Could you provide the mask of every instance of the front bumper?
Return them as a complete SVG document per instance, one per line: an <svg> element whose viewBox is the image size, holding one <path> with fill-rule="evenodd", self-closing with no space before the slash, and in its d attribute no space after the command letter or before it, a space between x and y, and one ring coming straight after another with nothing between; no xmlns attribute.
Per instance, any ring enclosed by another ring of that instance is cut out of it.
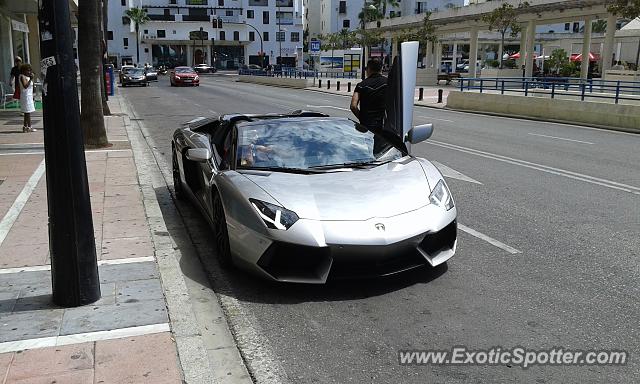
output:
<svg viewBox="0 0 640 384"><path fill-rule="evenodd" d="M431 205L418 210L391 218L374 218L369 220L328 222L301 219L287 231L268 230L269 237L257 233L247 234L254 231L245 228L240 239L234 235L235 231L230 228L232 247L236 259L266 278L283 282L289 282L323 284L329 279L372 277L390 275L427 265L436 266L445 262L455 254L457 243L457 228L455 208L448 212ZM382 223L385 230L379 229Z"/></svg>
<svg viewBox="0 0 640 384"><path fill-rule="evenodd" d="M122 85L143 85L147 83L148 81L146 78L144 79L124 79L122 83Z"/></svg>
<svg viewBox="0 0 640 384"><path fill-rule="evenodd" d="M199 79L193 80L195 79L174 79L174 84L177 85L199 85Z"/></svg>

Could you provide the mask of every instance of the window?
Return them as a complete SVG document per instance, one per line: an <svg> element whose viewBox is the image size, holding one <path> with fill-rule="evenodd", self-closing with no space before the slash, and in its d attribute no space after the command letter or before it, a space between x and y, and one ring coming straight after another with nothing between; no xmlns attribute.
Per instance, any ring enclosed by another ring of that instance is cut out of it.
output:
<svg viewBox="0 0 640 384"><path fill-rule="evenodd" d="M249 19L254 19L254 10L247 10L246 18L247 17Z"/></svg>
<svg viewBox="0 0 640 384"><path fill-rule="evenodd" d="M235 31L233 32L234 40L235 41L239 41L240 39L239 31Z"/></svg>
<svg viewBox="0 0 640 384"><path fill-rule="evenodd" d="M345 14L347 13L346 8L346 1L340 1L339 4L339 13L341 14Z"/></svg>
<svg viewBox="0 0 640 384"><path fill-rule="evenodd" d="M226 36L225 31L220 31L219 36L220 34L219 40L223 41L226 40Z"/></svg>
<svg viewBox="0 0 640 384"><path fill-rule="evenodd" d="M157 38L165 38L166 36L166 31L164 30L157 30Z"/></svg>
<svg viewBox="0 0 640 384"><path fill-rule="evenodd" d="M293 42L299 42L300 40L300 36L299 32L291 32L291 37L290 41Z"/></svg>
<svg viewBox="0 0 640 384"><path fill-rule="evenodd" d="M249 0L249 6L268 6L268 0Z"/></svg>
<svg viewBox="0 0 640 384"><path fill-rule="evenodd" d="M113 32L114 31L108 31L107 34L107 39L112 41L114 39Z"/></svg>
<svg viewBox="0 0 640 384"><path fill-rule="evenodd" d="M574 33L578 33L580 31L580 27L578 22L574 22L573 25L573 31Z"/></svg>
<svg viewBox="0 0 640 384"><path fill-rule="evenodd" d="M224 5L224 0L218 0L218 5L221 7L225 6Z"/></svg>
<svg viewBox="0 0 640 384"><path fill-rule="evenodd" d="M263 32L263 40L266 41L264 42L269 41L269 32L265 32L267 31Z"/></svg>
<svg viewBox="0 0 640 384"><path fill-rule="evenodd" d="M253 42L254 40L255 42L255 32L251 31L249 33L249 41Z"/></svg>
<svg viewBox="0 0 640 384"><path fill-rule="evenodd" d="M345 19L344 21L343 19L343 28L350 28L350 21L349 19Z"/></svg>
<svg viewBox="0 0 640 384"><path fill-rule="evenodd" d="M235 16L234 15L234 11L232 10L226 10L225 15L229 17Z"/></svg>
<svg viewBox="0 0 640 384"><path fill-rule="evenodd" d="M176 4L177 2L177 0L170 0L170 4Z"/></svg>
<svg viewBox="0 0 640 384"><path fill-rule="evenodd" d="M263 11L263 24L269 24L269 12L267 11Z"/></svg>
<svg viewBox="0 0 640 384"><path fill-rule="evenodd" d="M127 6L127 0L121 0L121 5L123 6Z"/></svg>
<svg viewBox="0 0 640 384"><path fill-rule="evenodd" d="M168 9L164 9L164 16L168 16L166 17L170 16L170 10Z"/></svg>
<svg viewBox="0 0 640 384"><path fill-rule="evenodd" d="M129 39L127 38L123 38L123 44L126 48L129 44Z"/></svg>
<svg viewBox="0 0 640 384"><path fill-rule="evenodd" d="M570 23L565 23L564 25L564 29L565 31L569 31L570 29Z"/></svg>
<svg viewBox="0 0 640 384"><path fill-rule="evenodd" d="M143 34L148 34L148 30L146 28L144 31L143 29Z"/></svg>
<svg viewBox="0 0 640 384"><path fill-rule="evenodd" d="M144 51L146 53L150 52L149 51L149 48L145 48Z"/></svg>
<svg viewBox="0 0 640 384"><path fill-rule="evenodd" d="M285 33L287 33L283 31L280 31L276 32L276 41L281 42L285 41Z"/></svg>

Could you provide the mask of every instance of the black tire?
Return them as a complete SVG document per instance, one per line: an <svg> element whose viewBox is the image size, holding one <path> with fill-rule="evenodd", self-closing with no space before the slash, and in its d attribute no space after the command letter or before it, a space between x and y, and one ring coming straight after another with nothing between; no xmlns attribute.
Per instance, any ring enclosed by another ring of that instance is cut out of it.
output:
<svg viewBox="0 0 640 384"><path fill-rule="evenodd" d="M184 188L181 182L180 175L179 167L177 157L175 150L173 150L172 158L173 168L172 172L173 176L175 198L178 200L184 200L185 197Z"/></svg>
<svg viewBox="0 0 640 384"><path fill-rule="evenodd" d="M216 245L217 257L221 267L226 269L232 267L232 261L226 219L222 202L218 193L216 191L212 197L214 229L214 234Z"/></svg>

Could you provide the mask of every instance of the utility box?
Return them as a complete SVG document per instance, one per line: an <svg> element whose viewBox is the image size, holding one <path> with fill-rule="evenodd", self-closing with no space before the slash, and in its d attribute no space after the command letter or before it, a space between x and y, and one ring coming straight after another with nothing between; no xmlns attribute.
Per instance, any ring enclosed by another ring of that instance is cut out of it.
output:
<svg viewBox="0 0 640 384"><path fill-rule="evenodd" d="M105 64L106 91L109 96L114 96L115 94L115 87L114 70L114 66L111 64Z"/></svg>

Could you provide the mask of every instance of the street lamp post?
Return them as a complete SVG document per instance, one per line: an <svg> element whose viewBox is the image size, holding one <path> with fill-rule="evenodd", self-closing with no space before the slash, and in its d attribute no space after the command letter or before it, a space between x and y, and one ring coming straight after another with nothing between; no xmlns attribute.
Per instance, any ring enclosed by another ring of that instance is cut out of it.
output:
<svg viewBox="0 0 640 384"><path fill-rule="evenodd" d="M88 181L82 131L80 125L80 112L72 43L71 19L68 0L42 0L39 9L40 47L43 82L43 112L49 235L49 248L51 261L52 297L55 304L65 307L73 307L93 303L101 297Z"/></svg>
<svg viewBox="0 0 640 384"><path fill-rule="evenodd" d="M258 36L260 40L260 44L261 60L261 67L263 68L265 67L264 62L264 56L265 58L264 50L263 39L262 35L258 29L254 26L245 22L245 23L226 22L228 23L226 24L231 24L244 25L250 27L255 31Z"/></svg>

